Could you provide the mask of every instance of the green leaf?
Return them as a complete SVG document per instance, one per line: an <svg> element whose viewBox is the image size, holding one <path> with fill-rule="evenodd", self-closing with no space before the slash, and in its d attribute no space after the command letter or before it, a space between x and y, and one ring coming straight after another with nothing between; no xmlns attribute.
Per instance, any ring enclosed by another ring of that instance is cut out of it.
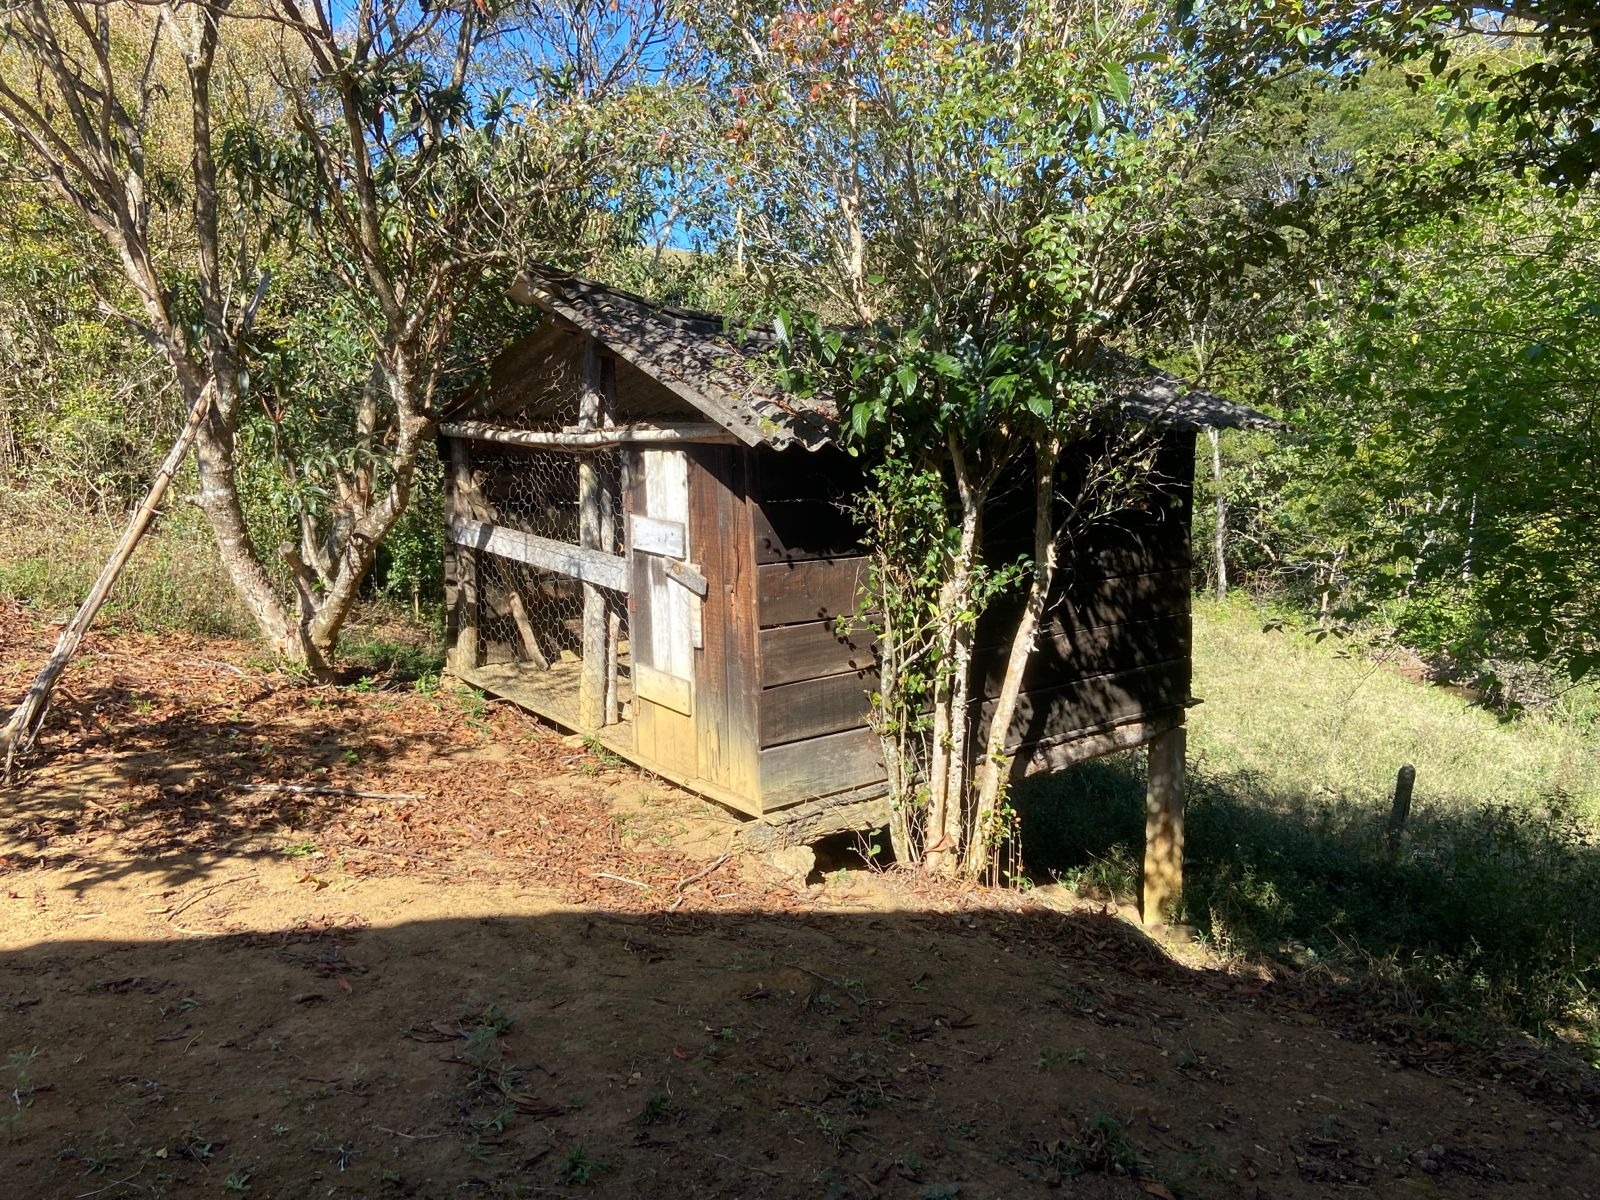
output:
<svg viewBox="0 0 1600 1200"><path fill-rule="evenodd" d="M1127 105L1131 99L1132 82L1127 72L1120 65L1108 64L1105 70L1105 77L1106 89L1120 104Z"/></svg>

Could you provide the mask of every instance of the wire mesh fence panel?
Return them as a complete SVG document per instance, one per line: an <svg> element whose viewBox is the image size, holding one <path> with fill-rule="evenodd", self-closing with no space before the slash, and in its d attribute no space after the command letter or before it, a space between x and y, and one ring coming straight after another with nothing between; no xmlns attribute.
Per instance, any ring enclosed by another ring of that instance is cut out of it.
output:
<svg viewBox="0 0 1600 1200"><path fill-rule="evenodd" d="M537 680L543 702L551 709L577 712L584 651L583 625L588 594L594 594L603 606L606 631L607 722L615 719L631 698L627 652L629 625L625 593L585 584L571 576L482 550L478 551L478 643L481 668L514 668ZM477 500L488 510L481 515L492 524L575 546L582 544L579 492L581 467L593 468L601 498L599 526L592 539L603 553L623 553L623 454L617 447L577 453L477 444L470 450Z"/></svg>
<svg viewBox="0 0 1600 1200"><path fill-rule="evenodd" d="M624 544L622 500L623 451L616 446L576 452L511 447L482 443L473 446L472 461L481 496L491 508L493 523L572 545L580 544L579 475L582 464L594 469L601 496L610 498L602 507L601 549L618 554Z"/></svg>

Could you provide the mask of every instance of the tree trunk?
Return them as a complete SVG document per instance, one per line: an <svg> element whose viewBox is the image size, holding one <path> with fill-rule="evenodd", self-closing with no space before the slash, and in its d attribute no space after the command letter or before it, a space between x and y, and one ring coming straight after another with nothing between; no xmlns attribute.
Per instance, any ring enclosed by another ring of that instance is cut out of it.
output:
<svg viewBox="0 0 1600 1200"><path fill-rule="evenodd" d="M952 435L947 444L961 507L960 538L950 577L941 590L938 617L945 632L941 640L946 665L941 667L941 681L935 694L934 737L930 753L930 800L924 866L937 873L952 874L959 863L966 792L966 777L973 622L966 618L973 606L973 578L980 543L985 490L974 481L964 453Z"/></svg>
<svg viewBox="0 0 1600 1200"><path fill-rule="evenodd" d="M1005 757L1005 740L1020 697L1024 672L1032 656L1035 639L1055 576L1057 557L1054 518L1055 474L1060 452L1059 439L1045 435L1036 447L1034 538L1034 566L1024 608L1013 633L1001 687L990 726L989 741L980 771L975 810L962 865L966 876L976 879L991 863L998 844L995 825L1002 788L1009 783L1014 763Z"/></svg>
<svg viewBox="0 0 1600 1200"><path fill-rule="evenodd" d="M917 773L913 764L908 766L906 752L908 715L902 691L899 631L893 622L892 605L885 605L880 658L880 679L873 722L883 752L889 796L889 837L896 863L906 867L920 861L920 850L913 837L912 810L916 802Z"/></svg>
<svg viewBox="0 0 1600 1200"><path fill-rule="evenodd" d="M136 510L112 554L77 612L61 633L51 655L0 734L4 778L9 783L16 753L29 747L41 726L53 687L67 665L145 533L178 468L193 442L212 404L215 388L209 385L202 389L192 406L189 417L157 473L140 507Z"/></svg>
<svg viewBox="0 0 1600 1200"><path fill-rule="evenodd" d="M1207 429L1207 435L1210 442L1212 475L1215 509L1215 527L1213 536L1214 580L1215 598L1220 601L1226 599L1229 587L1226 556L1228 507L1224 491L1223 467L1220 452L1220 438L1218 428L1212 427Z"/></svg>
<svg viewBox="0 0 1600 1200"><path fill-rule="evenodd" d="M242 511L232 453L233 435L214 414L199 430L194 443L199 476L199 503L212 529L222 565L246 609L276 654L294 662L303 662L305 657L290 620L255 552Z"/></svg>

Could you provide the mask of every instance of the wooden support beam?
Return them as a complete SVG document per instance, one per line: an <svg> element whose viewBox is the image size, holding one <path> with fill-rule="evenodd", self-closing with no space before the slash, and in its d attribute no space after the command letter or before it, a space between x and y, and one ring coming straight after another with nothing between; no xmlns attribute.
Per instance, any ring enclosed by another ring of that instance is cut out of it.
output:
<svg viewBox="0 0 1600 1200"><path fill-rule="evenodd" d="M452 439L449 444L451 473L447 501L447 519L450 530L455 567L454 593L450 607L450 616L454 637L449 652L449 665L454 671L473 670L479 665L479 565L475 539L454 537L455 527L477 525L482 514L472 473L469 448L465 442Z"/></svg>
<svg viewBox="0 0 1600 1200"><path fill-rule="evenodd" d="M582 630L582 672L580 677L579 718L582 729L596 730L614 721L614 714L606 710L609 619L604 593L593 582L584 582ZM591 454L579 460L579 547L609 554L613 549L613 498L608 484L595 465ZM579 430L594 431L609 423L610 409L598 342L591 336L584 338L582 384L579 406Z"/></svg>
<svg viewBox="0 0 1600 1200"><path fill-rule="evenodd" d="M439 428L442 436L533 448L578 451L624 445L686 443L738 444L738 439L724 428L709 422L659 422L595 428L583 425L555 430L520 430L477 421L444 422Z"/></svg>
<svg viewBox="0 0 1600 1200"><path fill-rule="evenodd" d="M497 555L619 592L627 592L629 586L627 560L619 555L604 553L508 528L455 516L449 523L447 534L452 544Z"/></svg>
<svg viewBox="0 0 1600 1200"><path fill-rule="evenodd" d="M508 606L522 645L525 657L540 670L549 670L549 663L537 639L537 633L527 613L526 606L518 589L514 586L509 588Z"/></svg>
<svg viewBox="0 0 1600 1200"><path fill-rule="evenodd" d="M1147 816L1143 874L1142 916L1146 925L1163 924L1182 892L1184 839L1186 728L1180 725L1161 734L1149 743L1147 775Z"/></svg>

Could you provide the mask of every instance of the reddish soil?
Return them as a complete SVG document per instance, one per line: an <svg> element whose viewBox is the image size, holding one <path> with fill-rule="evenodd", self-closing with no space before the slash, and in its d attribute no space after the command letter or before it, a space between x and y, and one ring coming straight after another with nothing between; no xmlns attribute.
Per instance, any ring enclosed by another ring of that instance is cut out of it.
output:
<svg viewBox="0 0 1600 1200"><path fill-rule="evenodd" d="M937 888L909 877L843 871L808 887L782 881L731 849L735 820L714 807L592 755L517 711L448 692L304 687L250 665L248 647L196 640L100 635L70 674L25 779L0 794L0 1197L566 1195L977 1198L1070 1191L1087 1196L1584 1196L1600 1194L1595 1074L1531 1045L1472 1048L1440 1040L1368 988L1315 975L1288 977L1166 948L1094 909L999 892ZM0 694L19 692L50 634L0 612ZM380 797L258 789L273 784L384 794Z"/></svg>

